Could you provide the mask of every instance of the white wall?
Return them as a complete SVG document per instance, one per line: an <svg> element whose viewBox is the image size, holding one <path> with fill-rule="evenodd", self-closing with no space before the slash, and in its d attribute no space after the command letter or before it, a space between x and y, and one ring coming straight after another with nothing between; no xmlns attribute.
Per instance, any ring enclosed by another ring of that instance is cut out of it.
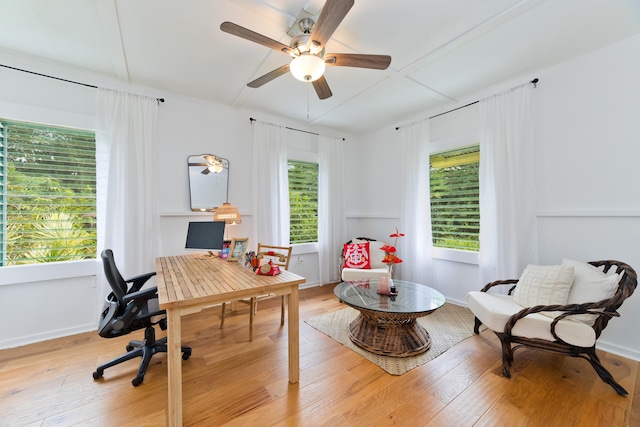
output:
<svg viewBox="0 0 640 427"><path fill-rule="evenodd" d="M536 165L537 171L540 259L541 263L558 263L564 257L585 260L616 259L626 262L640 272L640 253L637 249L640 233L640 189L638 185L637 160L640 156L640 134L638 102L640 98L640 36L625 41L574 60L540 74L540 83L535 95L535 137L537 146ZM619 309L621 317L612 320L599 341L600 347L640 360L640 341L635 330L640 321L640 290Z"/></svg>
<svg viewBox="0 0 640 427"><path fill-rule="evenodd" d="M640 37L636 37L533 74L541 80L533 94L536 153L535 157L539 232L539 257L542 264L558 264L563 257L584 260L619 259L640 270L640 252L636 249L640 234L640 189L638 185L637 160L640 156L640 130L637 104L640 97ZM395 129L382 129L362 137L359 145L349 146L352 167L349 176L352 181L360 184L347 199L349 235L363 234L383 238L398 219L397 205L398 196L389 183L381 180L379 172L387 167L393 174L397 173L397 158L391 150L396 139ZM480 288L477 264L473 257L455 262L455 251L438 251L439 258L434 261L434 286L451 301L464 303L466 292ZM612 320L599 341L600 348L640 361L640 341L635 336L635 326L640 323L640 290L620 308L621 317ZM473 139L480 128L476 105L431 120L430 137L434 148ZM520 81L504 83L469 98L467 103L530 80L524 76ZM424 117L442 112L425 113ZM372 179L361 179L374 174Z"/></svg>

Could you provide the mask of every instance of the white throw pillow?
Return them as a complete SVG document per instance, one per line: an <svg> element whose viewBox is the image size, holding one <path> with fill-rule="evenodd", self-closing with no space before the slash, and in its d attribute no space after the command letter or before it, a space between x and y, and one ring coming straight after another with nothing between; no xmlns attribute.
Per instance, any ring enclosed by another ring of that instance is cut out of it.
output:
<svg viewBox="0 0 640 427"><path fill-rule="evenodd" d="M580 304L590 302L596 302L613 297L618 288L618 284L621 278L619 274L614 273L606 274L590 264L579 261L568 259L563 259L563 265L570 265L574 267L574 283L570 291L567 301L568 304ZM566 319L579 320L591 325L595 322L597 315L586 314L571 316Z"/></svg>
<svg viewBox="0 0 640 427"><path fill-rule="evenodd" d="M561 305L566 304L568 297L574 278L574 268L570 265L543 266L539 265L528 265L525 269L513 293L513 298L515 302L524 307L531 307L539 305Z"/></svg>

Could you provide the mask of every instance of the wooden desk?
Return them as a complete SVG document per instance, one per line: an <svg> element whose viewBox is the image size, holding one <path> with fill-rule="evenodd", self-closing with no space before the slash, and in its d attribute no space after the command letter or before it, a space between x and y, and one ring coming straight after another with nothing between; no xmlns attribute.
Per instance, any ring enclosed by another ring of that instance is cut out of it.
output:
<svg viewBox="0 0 640 427"><path fill-rule="evenodd" d="M167 311L168 331L168 425L173 426L182 426L182 377L181 342L181 316L201 311L205 307L220 303L272 293L279 295L289 295L288 308L288 339L289 379L290 383L297 383L299 379L299 332L298 285L305 282L305 278L284 270L278 276L257 276L252 269L246 269L235 262L229 262L199 254L189 255L162 257L156 259L157 284L160 306Z"/></svg>

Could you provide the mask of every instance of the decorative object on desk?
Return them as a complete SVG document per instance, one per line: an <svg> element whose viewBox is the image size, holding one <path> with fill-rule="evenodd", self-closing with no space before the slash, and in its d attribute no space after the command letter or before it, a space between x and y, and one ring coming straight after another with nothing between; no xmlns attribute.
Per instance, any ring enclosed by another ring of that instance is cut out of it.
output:
<svg viewBox="0 0 640 427"><path fill-rule="evenodd" d="M256 255L255 252L256 251L249 251L248 253L247 251L244 257L244 267L247 268L253 267L253 259L254 261Z"/></svg>
<svg viewBox="0 0 640 427"><path fill-rule="evenodd" d="M273 258L273 259L277 258L280 263L285 263L288 267L288 259L290 256L290 250L286 253L282 253L274 250L270 250L268 251L260 251L256 256L259 263L264 257ZM290 248L282 248L287 250Z"/></svg>
<svg viewBox="0 0 640 427"><path fill-rule="evenodd" d="M271 260L267 263L262 265L258 268L257 273L259 275L267 275L274 276L281 273L280 267L278 265L274 265Z"/></svg>
<svg viewBox="0 0 640 427"><path fill-rule="evenodd" d="M408 357L393 357L374 354L355 345L349 338L349 325L359 315L358 311L350 307L330 313L310 318L304 322L377 365L391 375L401 375L435 358L453 347L462 341L474 335L468 323L473 321L474 315L469 309L446 302L442 307L428 316L418 318L417 322L430 331L432 343L428 351L419 355Z"/></svg>
<svg viewBox="0 0 640 427"><path fill-rule="evenodd" d="M234 238L231 240L228 261L233 261L237 262L243 254L247 249L248 245L248 238Z"/></svg>
<svg viewBox="0 0 640 427"><path fill-rule="evenodd" d="M227 259L229 254L231 242L232 241L226 240L223 243L223 247L222 251L220 251L218 255L220 259Z"/></svg>

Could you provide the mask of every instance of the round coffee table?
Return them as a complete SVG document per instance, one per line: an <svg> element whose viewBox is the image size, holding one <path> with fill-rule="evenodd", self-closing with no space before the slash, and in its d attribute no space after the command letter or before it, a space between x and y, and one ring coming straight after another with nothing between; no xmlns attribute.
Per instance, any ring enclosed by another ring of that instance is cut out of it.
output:
<svg viewBox="0 0 640 427"><path fill-rule="evenodd" d="M428 286L394 279L398 295L390 296L378 294L378 280L370 280L343 282L335 286L334 293L339 300L360 311L359 315L350 325L350 338L353 343L366 350L375 354L397 357L408 357L426 352L432 343L428 331L416 322L417 318L425 316L440 308L446 301L442 294Z"/></svg>

